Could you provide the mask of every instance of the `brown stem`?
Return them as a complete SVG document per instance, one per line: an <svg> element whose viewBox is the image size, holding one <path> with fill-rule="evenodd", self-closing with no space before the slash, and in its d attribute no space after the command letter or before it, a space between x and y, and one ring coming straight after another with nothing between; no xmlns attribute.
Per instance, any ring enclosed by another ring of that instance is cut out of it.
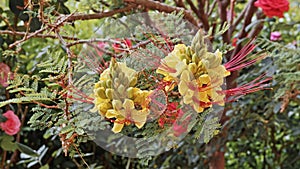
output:
<svg viewBox="0 0 300 169"><path fill-rule="evenodd" d="M264 18L266 17L261 11L257 11L257 21L260 21L251 31L249 34L249 37L252 39L256 38L256 37L261 31L264 25Z"/></svg>
<svg viewBox="0 0 300 169"><path fill-rule="evenodd" d="M234 5L236 1L237 0L231 0L230 3L230 13L229 24L232 25L234 17Z"/></svg>
<svg viewBox="0 0 300 169"><path fill-rule="evenodd" d="M198 27L198 23L194 18L190 11L186 10L183 8L166 5L166 4L151 0L124 0L124 2L133 3L153 10L157 10L161 12L171 13L175 11L178 12L183 11L185 19L186 19L194 25Z"/></svg>
<svg viewBox="0 0 300 169"><path fill-rule="evenodd" d="M204 11L204 7L205 7L203 3L201 2L203 1L199 1L199 11L191 0L187 0L187 2L190 6L192 10L201 21L203 25L204 30L207 31L209 30L209 24L207 16L205 12Z"/></svg>
<svg viewBox="0 0 300 169"><path fill-rule="evenodd" d="M8 29L12 30L10 31L16 31L14 29L10 24L7 18L6 18L1 15L0 16L0 20L3 20L8 27ZM1 33L0 32L0 34L1 34Z"/></svg>
<svg viewBox="0 0 300 169"><path fill-rule="evenodd" d="M58 37L54 35L44 34L38 34L30 33L27 35L33 38L50 38L55 39ZM5 34L17 36L24 36L27 34L24 32L20 32L5 30L0 30L0 34ZM66 36L61 36L65 39L70 40L78 40L78 38Z"/></svg>
<svg viewBox="0 0 300 169"><path fill-rule="evenodd" d="M5 169L4 168L5 162L6 161L7 151L4 150L2 154L1 168Z"/></svg>
<svg viewBox="0 0 300 169"><path fill-rule="evenodd" d="M257 9L254 5L254 2L257 0L251 0L249 3L249 7L248 7L246 12L245 14L243 27L239 35L239 39L241 39L247 36L246 28L251 22L251 20L254 14Z"/></svg>
<svg viewBox="0 0 300 169"><path fill-rule="evenodd" d="M176 5L176 6L181 7L186 9L185 4L184 6L183 0L177 0L179 1L175 0L174 0Z"/></svg>
<svg viewBox="0 0 300 169"><path fill-rule="evenodd" d="M248 7L246 11L244 19L244 23L241 31L239 34L238 38L241 39L245 38L247 36L248 32L246 32L246 28L251 22L251 20L254 14L257 9L254 5L254 2L257 0L251 0L248 5ZM236 54L238 53L238 52L241 48L242 47L241 44L237 44L237 45L231 56L232 57ZM229 60L232 59L227 57L227 60Z"/></svg>
<svg viewBox="0 0 300 169"><path fill-rule="evenodd" d="M123 8L112 10L107 12L91 14L75 14L69 17L67 17L69 18L65 21L70 22L78 20L84 20L99 19L112 16L118 13L126 12L131 10L137 6L135 4L131 4Z"/></svg>
<svg viewBox="0 0 300 169"><path fill-rule="evenodd" d="M221 22L222 26L226 21L227 23L227 10L226 10L228 5L229 5L230 0L218 0L218 5L219 15L221 19ZM222 36L224 42L229 44L230 42L230 37L229 37L227 32L229 31L226 31Z"/></svg>
<svg viewBox="0 0 300 169"><path fill-rule="evenodd" d="M212 4L207 12L207 16L210 16L212 14L213 10L215 7L217 3L217 0L214 0Z"/></svg>
<svg viewBox="0 0 300 169"><path fill-rule="evenodd" d="M229 36L231 36L233 31L234 31L237 25L241 22L244 17L245 14L248 8L249 8L250 2L248 4L242 11L230 27L230 31Z"/></svg>

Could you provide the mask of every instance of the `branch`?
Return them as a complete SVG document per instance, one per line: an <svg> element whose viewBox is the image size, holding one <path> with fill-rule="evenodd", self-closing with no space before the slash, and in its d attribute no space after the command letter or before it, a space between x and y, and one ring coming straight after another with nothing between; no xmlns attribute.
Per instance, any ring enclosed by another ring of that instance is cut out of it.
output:
<svg viewBox="0 0 300 169"><path fill-rule="evenodd" d="M226 9L229 4L229 0L218 0L218 6L219 14L221 21L222 26L227 20L227 11ZM225 43L230 44L230 39L228 35L228 31L226 31L222 36L223 39Z"/></svg>
<svg viewBox="0 0 300 169"><path fill-rule="evenodd" d="M183 11L184 15L185 20L186 19L194 25L198 27L199 27L198 23L194 18L190 11L186 10L183 8L171 6L158 2L151 0L124 0L124 2L133 3L153 10L157 10L161 12L171 13L175 11L178 12Z"/></svg>
<svg viewBox="0 0 300 169"><path fill-rule="evenodd" d="M229 24L232 25L234 17L234 5L236 0L231 0L230 3L230 11Z"/></svg>
<svg viewBox="0 0 300 169"><path fill-rule="evenodd" d="M208 31L209 30L209 26L208 17L206 13L205 12L204 7L205 9L205 4L204 2L200 0L200 1L197 2L199 3L198 6L200 18L201 22L202 20L203 26L205 31ZM192 0L187 0L190 1Z"/></svg>
<svg viewBox="0 0 300 169"><path fill-rule="evenodd" d="M115 14L129 11L136 7L136 5L135 4L131 4L123 8L112 10L107 12L91 14L76 14L72 16L71 16L65 21L70 22L78 20L84 20L99 19L115 15Z"/></svg>
<svg viewBox="0 0 300 169"><path fill-rule="evenodd" d="M74 42L66 44L66 47L70 47L78 44L90 43L99 42L108 42L120 44L120 41L111 39L88 39L86 40L78 40Z"/></svg>
<svg viewBox="0 0 300 169"><path fill-rule="evenodd" d="M254 2L257 0L251 0L248 5L250 6L247 9L244 19L244 24L242 29L239 35L239 39L241 39L247 36L246 28L251 22L251 20L254 14L257 9L254 5Z"/></svg>
<svg viewBox="0 0 300 169"><path fill-rule="evenodd" d="M256 36L260 33L263 28L264 24L264 20L266 16L264 15L262 11L257 11L257 20L260 20L260 22L253 28L249 34L249 37L252 39L256 38Z"/></svg>
<svg viewBox="0 0 300 169"><path fill-rule="evenodd" d="M23 39L19 40L14 42L13 44L9 45L9 48L12 48L20 43L21 43L31 38L37 36L35 35L40 34L46 30L46 26L45 28L40 29L33 33L29 34L28 32L24 32L24 36Z"/></svg>
<svg viewBox="0 0 300 169"><path fill-rule="evenodd" d="M186 9L184 4L183 1L184 0L177 0L179 1L175 0L174 0L176 5L176 6L181 7Z"/></svg>
<svg viewBox="0 0 300 169"><path fill-rule="evenodd" d="M55 24L50 24L46 26L45 27L38 30L33 33L32 32L29 36L28 29L23 38L24 39L19 40L14 42L13 44L9 45L9 48L13 48L14 47L20 43L21 43L31 38L37 36L35 35L40 34L45 31L49 28L50 28L50 31L48 32L52 32L52 31L57 29L59 27L63 26L66 22L67 19L74 15L74 13L73 13L69 15L65 15L61 17L60 17L56 20Z"/></svg>
<svg viewBox="0 0 300 169"><path fill-rule="evenodd" d="M242 20L246 12L249 7L250 1L249 3L243 10L239 15L235 21L231 26L229 30L230 32L230 36L231 36L233 31L234 31L236 27Z"/></svg>
<svg viewBox="0 0 300 169"><path fill-rule="evenodd" d="M207 12L207 16L210 16L212 14L213 10L215 7L217 3L217 0L214 0L210 8ZM208 6L209 6L209 5L208 4Z"/></svg>
<svg viewBox="0 0 300 169"><path fill-rule="evenodd" d="M209 25L208 21L207 16L204 11L204 6L200 1L199 6L199 11L191 0L187 0L187 2L190 6L192 10L200 20L203 24L204 30L207 31L209 30Z"/></svg>
<svg viewBox="0 0 300 169"><path fill-rule="evenodd" d="M54 35L44 34L39 33L39 34L30 33L27 35L32 37L39 38L50 38L55 39L58 37ZM26 34L26 32L18 32L6 30L0 30L0 34L5 34L19 36L25 36ZM70 40L78 40L78 38L66 36L61 36L65 39Z"/></svg>

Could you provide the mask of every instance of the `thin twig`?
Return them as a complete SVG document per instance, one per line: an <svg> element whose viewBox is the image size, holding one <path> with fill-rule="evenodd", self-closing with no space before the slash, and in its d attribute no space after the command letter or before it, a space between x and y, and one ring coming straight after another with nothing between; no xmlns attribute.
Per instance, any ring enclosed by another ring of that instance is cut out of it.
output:
<svg viewBox="0 0 300 169"><path fill-rule="evenodd" d="M29 36L33 38L49 38L56 39L57 37L56 35L44 34L40 34L42 33L37 34L29 33L27 37ZM0 34L5 34L19 36L25 36L26 33L24 32L20 32L5 30L0 30ZM78 38L66 36L61 36L65 39L70 40L79 40Z"/></svg>
<svg viewBox="0 0 300 169"><path fill-rule="evenodd" d="M244 17L245 14L247 10L250 6L250 1L248 4L239 15L230 27L230 31L229 29L230 33L231 36L232 34L232 33L235 29L237 25L241 22Z"/></svg>
<svg viewBox="0 0 300 169"><path fill-rule="evenodd" d="M205 31L208 31L210 26L209 25L208 18L207 14L206 14L204 9L205 7L205 2L204 2L201 0L199 1L198 2L198 8L200 16L200 20L202 21L203 25Z"/></svg>
<svg viewBox="0 0 300 169"><path fill-rule="evenodd" d="M66 44L66 47L70 47L75 45L87 43L102 42L109 42L119 44L121 44L120 41L115 40L111 39L88 39L86 40L78 40L74 42Z"/></svg>
<svg viewBox="0 0 300 169"><path fill-rule="evenodd" d="M171 13L175 11L178 12L183 11L184 15L184 16L189 22L198 27L199 27L198 23L194 18L190 11L186 10L183 8L166 5L166 4L151 0L124 0L124 2L133 3L153 10L157 10L161 12Z"/></svg>
<svg viewBox="0 0 300 169"><path fill-rule="evenodd" d="M229 24L232 25L234 18L234 7L236 0L231 0L230 3L230 11Z"/></svg>
<svg viewBox="0 0 300 169"><path fill-rule="evenodd" d="M207 15L208 17L212 14L213 10L215 7L217 3L217 0L214 0L210 8L207 12Z"/></svg>
<svg viewBox="0 0 300 169"><path fill-rule="evenodd" d="M70 17L65 21L70 22L78 20L84 20L99 19L112 16L118 13L126 12L131 10L135 8L136 6L135 4L131 4L123 8L112 10L107 12L91 14L76 14Z"/></svg>
<svg viewBox="0 0 300 169"><path fill-rule="evenodd" d="M209 25L207 16L205 12L204 13L204 9L205 5L200 1L202 0L198 1L199 3L199 9L197 9L193 2L191 0L187 0L187 2L190 6L192 10L200 20L202 22L204 30L207 31L209 30Z"/></svg>
<svg viewBox="0 0 300 169"><path fill-rule="evenodd" d="M8 20L6 19L8 18L6 18L1 15L0 16L0 20L3 20L6 24L8 26L8 30L9 29L13 31L15 31L11 25L10 24ZM1 34L1 33L0 32L0 34Z"/></svg>
<svg viewBox="0 0 300 169"><path fill-rule="evenodd" d="M226 21L227 23L227 8L229 4L230 0L218 0L218 6L219 14L221 21L222 26ZM222 36L224 42L228 44L230 43L230 39L227 32L229 31L226 31Z"/></svg>

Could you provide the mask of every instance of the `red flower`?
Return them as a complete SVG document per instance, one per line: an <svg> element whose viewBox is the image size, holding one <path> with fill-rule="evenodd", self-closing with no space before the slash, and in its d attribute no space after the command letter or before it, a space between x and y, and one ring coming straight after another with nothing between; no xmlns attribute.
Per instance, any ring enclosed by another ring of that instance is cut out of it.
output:
<svg viewBox="0 0 300 169"><path fill-rule="evenodd" d="M271 17L276 16L281 18L283 17L283 13L288 11L289 9L289 1L287 0L259 0L255 2L255 6L258 7L262 8L263 11L265 15L271 18Z"/></svg>
<svg viewBox="0 0 300 169"><path fill-rule="evenodd" d="M0 126L5 133L9 135L14 135L19 132L21 124L19 119L18 116L15 115L13 111L9 110L7 112L2 115L8 119L4 122L2 122L1 121Z"/></svg>
<svg viewBox="0 0 300 169"><path fill-rule="evenodd" d="M2 62L0 64L0 83L3 87L7 87L8 85L7 81L8 79L8 74L12 72L10 71L10 67L6 64ZM11 79L13 78L11 73L11 78Z"/></svg>

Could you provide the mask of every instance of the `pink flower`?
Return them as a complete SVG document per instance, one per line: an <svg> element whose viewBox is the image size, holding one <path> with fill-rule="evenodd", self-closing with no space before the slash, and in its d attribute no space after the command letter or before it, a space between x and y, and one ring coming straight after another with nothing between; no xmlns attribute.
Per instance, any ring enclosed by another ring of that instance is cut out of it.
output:
<svg viewBox="0 0 300 169"><path fill-rule="evenodd" d="M281 33L277 31L273 32L271 32L270 40L273 41L275 41L280 40L281 36Z"/></svg>
<svg viewBox="0 0 300 169"><path fill-rule="evenodd" d="M2 115L8 119L4 122L2 122L1 121L0 126L5 133L9 135L14 135L19 132L21 124L19 119L18 116L15 115L13 111L9 110L7 112Z"/></svg>
<svg viewBox="0 0 300 169"><path fill-rule="evenodd" d="M8 85L7 81L8 79L8 74L11 73L10 69L10 67L6 64L2 62L0 64L0 83L3 87L7 87ZM13 79L12 75L13 74L10 75L12 80L12 77Z"/></svg>
<svg viewBox="0 0 300 169"><path fill-rule="evenodd" d="M264 14L270 18L274 16L280 17L281 18L283 17L283 13L288 11L289 9L289 1L287 0L259 0L254 3L256 7L261 7L264 13Z"/></svg>

